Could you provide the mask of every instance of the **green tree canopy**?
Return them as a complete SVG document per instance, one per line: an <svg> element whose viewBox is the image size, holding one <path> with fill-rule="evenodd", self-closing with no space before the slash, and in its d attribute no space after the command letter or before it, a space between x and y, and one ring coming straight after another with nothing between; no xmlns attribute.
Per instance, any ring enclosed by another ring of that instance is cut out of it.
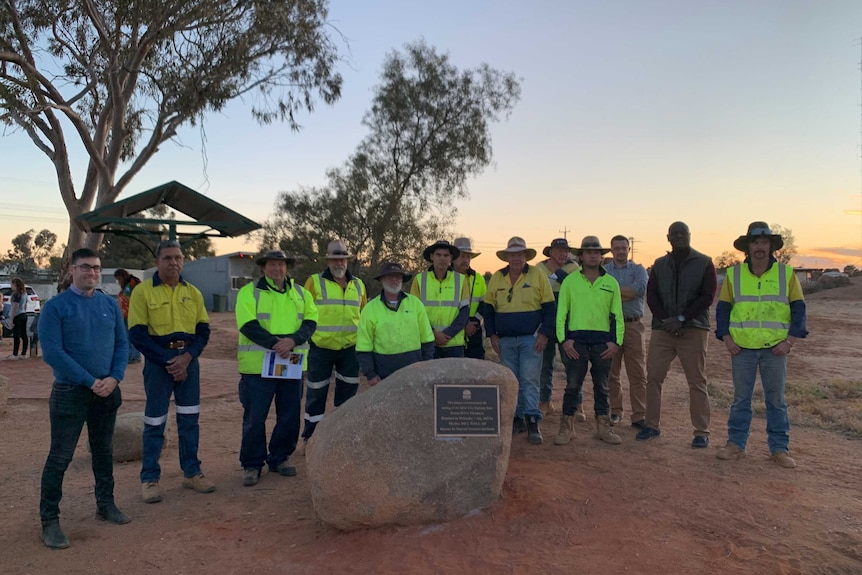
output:
<svg viewBox="0 0 862 575"><path fill-rule="evenodd" d="M12 248L7 251L5 263L18 264L19 269L30 269L38 267L46 267L50 265L52 256L55 255L55 248L57 240L57 235L49 230L44 229L37 233L32 228L26 232L17 235L11 240Z"/></svg>
<svg viewBox="0 0 862 575"><path fill-rule="evenodd" d="M717 269L725 269L733 266L741 262L741 258L739 256L739 252L727 251L714 258L714 264Z"/></svg>
<svg viewBox="0 0 862 575"><path fill-rule="evenodd" d="M201 123L206 113L223 109L230 101L243 95L252 99L252 116L264 124L280 120L298 129L297 112L313 110L316 98L330 104L339 98L343 78L335 70L338 54L327 31L327 0L197 0L193 2L164 0L0 0L0 122L24 131L53 164L60 192L71 221L84 212L112 203L165 142L175 137L180 126ZM87 238L72 221L66 251L86 246L97 250L103 237L97 233ZM71 147L81 147L89 159L85 173L79 175L80 188L75 185L70 163Z"/></svg>
<svg viewBox="0 0 862 575"><path fill-rule="evenodd" d="M459 70L446 55L419 41L386 56L380 81L362 124L370 131L343 165L327 172L327 183L319 188L304 188L279 194L274 215L266 222L261 246L277 246L314 261L324 254L328 240L342 238L358 256L353 266L375 271L384 260L395 259L412 268L421 265L421 249L443 236L456 213L454 200L468 196L467 179L481 173L492 161L490 125L509 114L520 96L520 81L512 74L499 71L484 64L473 70Z"/></svg>
<svg viewBox="0 0 862 575"><path fill-rule="evenodd" d="M779 234L785 242L782 249L775 251L774 255L779 262L790 265L791 261L797 254L797 248L794 235L790 228L786 228L778 224L772 224L771 229L774 234Z"/></svg>

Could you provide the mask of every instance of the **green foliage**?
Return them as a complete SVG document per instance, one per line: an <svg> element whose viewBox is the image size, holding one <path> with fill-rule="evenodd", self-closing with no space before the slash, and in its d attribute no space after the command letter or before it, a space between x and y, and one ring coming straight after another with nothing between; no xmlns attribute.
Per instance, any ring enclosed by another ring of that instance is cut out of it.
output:
<svg viewBox="0 0 862 575"><path fill-rule="evenodd" d="M274 214L265 225L262 247L277 246L313 261L319 259L331 239L343 238L358 256L353 267L376 271L382 262L393 259L416 270L426 264L421 259L422 248L447 234L447 225L455 216L454 200L468 196L467 179L482 172L492 161L490 124L508 115L520 96L520 86L516 77L481 64L476 70L460 70L449 61L449 57L420 41L406 46L403 53L393 52L386 57L381 78L363 123L370 131L344 165L327 172L327 184L320 188L305 188L280 194Z"/></svg>
<svg viewBox="0 0 862 575"><path fill-rule="evenodd" d="M773 233L781 235L784 242L782 249L775 251L773 254L779 262L790 265L791 261L797 254L797 249L795 241L795 237L791 229L783 227L778 224L772 224L771 227Z"/></svg>
<svg viewBox="0 0 862 575"><path fill-rule="evenodd" d="M231 100L244 96L251 104L251 114L262 124L285 120L292 129L299 129L297 113L313 110L317 99L331 105L340 97L342 78L335 70L339 55L328 33L326 0L198 0L194 2L155 0L88 1L54 0L16 0L0 2L0 122L23 131L54 165L60 192L72 220L86 211L112 203L165 142L175 137L180 126L200 124L207 113L222 110ZM76 190L68 160L72 146L79 146L90 160ZM75 250L84 243L83 232L71 223L67 250ZM96 250L102 236L93 235L86 244ZM67 134L74 134L80 141L67 141Z"/></svg>
<svg viewBox="0 0 862 575"><path fill-rule="evenodd" d="M725 269L733 266L741 262L739 255L739 252L725 251L714 259L714 264L717 269Z"/></svg>
<svg viewBox="0 0 862 575"><path fill-rule="evenodd" d="M26 232L17 235L11 240L12 247L6 254L5 263L19 264L19 269L30 269L38 267L47 267L50 263L52 256L56 255L55 250L57 235L49 230L44 229L37 233L32 228Z"/></svg>

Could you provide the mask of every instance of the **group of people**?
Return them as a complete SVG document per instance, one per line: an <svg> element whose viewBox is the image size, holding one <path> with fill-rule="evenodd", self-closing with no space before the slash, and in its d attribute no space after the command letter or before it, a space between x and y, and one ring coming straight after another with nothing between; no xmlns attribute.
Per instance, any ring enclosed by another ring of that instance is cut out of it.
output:
<svg viewBox="0 0 862 575"><path fill-rule="evenodd" d="M709 311L717 289L716 272L710 258L691 248L687 224L675 221L667 232L672 251L656 261L649 272L629 259L630 245L626 236L615 236L607 249L596 236L586 236L578 248L559 237L542 251L548 259L531 266L537 252L515 236L495 255L506 264L487 281L469 265L478 254L468 238L435 242L422 252L430 266L414 277L397 262L383 262L376 277L383 291L369 301L365 284L347 269L353 256L341 240L328 243L325 270L310 276L301 288L288 274L295 260L280 250L269 250L256 260L262 277L238 290L235 310L238 333L239 396L243 411L240 459L243 486L257 485L265 469L280 476L296 476L293 453L302 453L324 415L331 378L335 377L335 408L356 395L361 373L372 387L406 365L437 358L485 358L484 334L500 361L516 375L519 388L512 433L526 432L529 444L543 443L540 424L545 415L557 411L552 398L555 350L564 364L566 381L556 445L566 445L575 438L574 421L585 421L582 389L588 370L592 379L596 438L612 445L622 441L612 428L623 420L622 365L628 375L632 425L641 441L660 436L661 387L673 358L679 357L689 386L694 448L708 447L710 414L704 366L710 322ZM210 337L209 320L200 291L182 278L183 256L180 244L172 239L158 244L155 276L138 284L129 296L127 318L115 300L95 289L102 269L98 255L85 248L71 254L71 288L46 302L38 328L46 362L53 368L55 379L50 398L51 446L42 477L41 514L43 542L52 549L70 546L58 523L63 480L85 421L88 425L98 518L122 525L130 520L114 503L111 443L130 343L143 354L146 401L143 436L142 497L147 504L162 501L159 464L170 399L174 396L183 486L201 493L215 492L216 485L203 474L198 456L200 400L199 358ZM789 429L784 393L787 354L797 340L806 336L803 294L793 270L773 258L782 241L764 222L756 222L733 244L747 255L744 262L728 270L716 312L716 336L724 342L732 357L734 397L728 424L728 443L716 453L721 460L744 456L750 423L752 394L758 369L766 392L768 445L774 461L787 468L796 465L788 453ZM650 350L645 352L644 302L653 314ZM265 422L274 401L277 420L267 443ZM274 363L303 365L300 371L272 370ZM303 426L301 408L303 388L306 396Z"/></svg>

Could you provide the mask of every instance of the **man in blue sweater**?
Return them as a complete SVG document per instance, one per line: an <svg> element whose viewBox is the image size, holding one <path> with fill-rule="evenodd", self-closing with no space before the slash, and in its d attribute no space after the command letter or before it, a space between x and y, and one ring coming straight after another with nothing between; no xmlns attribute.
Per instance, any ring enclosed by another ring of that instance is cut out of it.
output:
<svg viewBox="0 0 862 575"><path fill-rule="evenodd" d="M59 503L61 499L64 474L71 461L84 424L87 423L97 506L97 518L117 524L129 523L130 519L115 506L114 491L112 443L117 411L122 402L119 382L123 379L128 357L128 341L121 311L115 299L95 290L101 271L100 259L93 251L85 248L77 250L71 256L72 283L68 289L47 302L41 313L38 329L45 362L53 368L54 382L49 401L51 447L42 475L40 509L43 543L51 549L68 548L69 541L59 526Z"/></svg>

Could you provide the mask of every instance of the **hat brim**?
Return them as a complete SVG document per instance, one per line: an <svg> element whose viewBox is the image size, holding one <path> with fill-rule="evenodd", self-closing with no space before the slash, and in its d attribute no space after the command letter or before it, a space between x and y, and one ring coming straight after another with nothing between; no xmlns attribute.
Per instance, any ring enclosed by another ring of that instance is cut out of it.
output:
<svg viewBox="0 0 862 575"><path fill-rule="evenodd" d="M508 258L509 254L516 253L525 252L526 261L530 261L536 257L537 253L536 249L528 248L523 249L516 249L512 250L506 249L497 251L496 254L499 259L505 262L509 262Z"/></svg>
<svg viewBox="0 0 862 575"><path fill-rule="evenodd" d="M383 276L387 275L401 275L402 279L405 283L409 281L413 278L413 274L406 272L389 272L385 274L376 275L374 279L380 281Z"/></svg>
<svg viewBox="0 0 862 575"><path fill-rule="evenodd" d="M590 247L586 248L570 248L570 252L577 256L581 256L584 251L591 250L596 250L600 251L601 255L604 255L612 251L610 248L596 247Z"/></svg>
<svg viewBox="0 0 862 575"><path fill-rule="evenodd" d="M271 260L278 261L284 261L287 265L291 265L295 264L295 258L282 258L264 257L260 257L255 260L255 263L259 266L263 266L266 262Z"/></svg>
<svg viewBox="0 0 862 575"><path fill-rule="evenodd" d="M770 238L771 251L775 251L781 249L784 245L784 240L780 234L773 234L771 235L765 235L753 236L743 235L738 237L733 243L734 248L744 253L748 253L750 243L752 239L763 238Z"/></svg>
<svg viewBox="0 0 862 575"><path fill-rule="evenodd" d="M449 250L453 260L457 259L460 255L460 250L453 245L433 244L435 245L428 246L423 252L423 259L428 262L431 262L431 254L438 249L447 249Z"/></svg>

